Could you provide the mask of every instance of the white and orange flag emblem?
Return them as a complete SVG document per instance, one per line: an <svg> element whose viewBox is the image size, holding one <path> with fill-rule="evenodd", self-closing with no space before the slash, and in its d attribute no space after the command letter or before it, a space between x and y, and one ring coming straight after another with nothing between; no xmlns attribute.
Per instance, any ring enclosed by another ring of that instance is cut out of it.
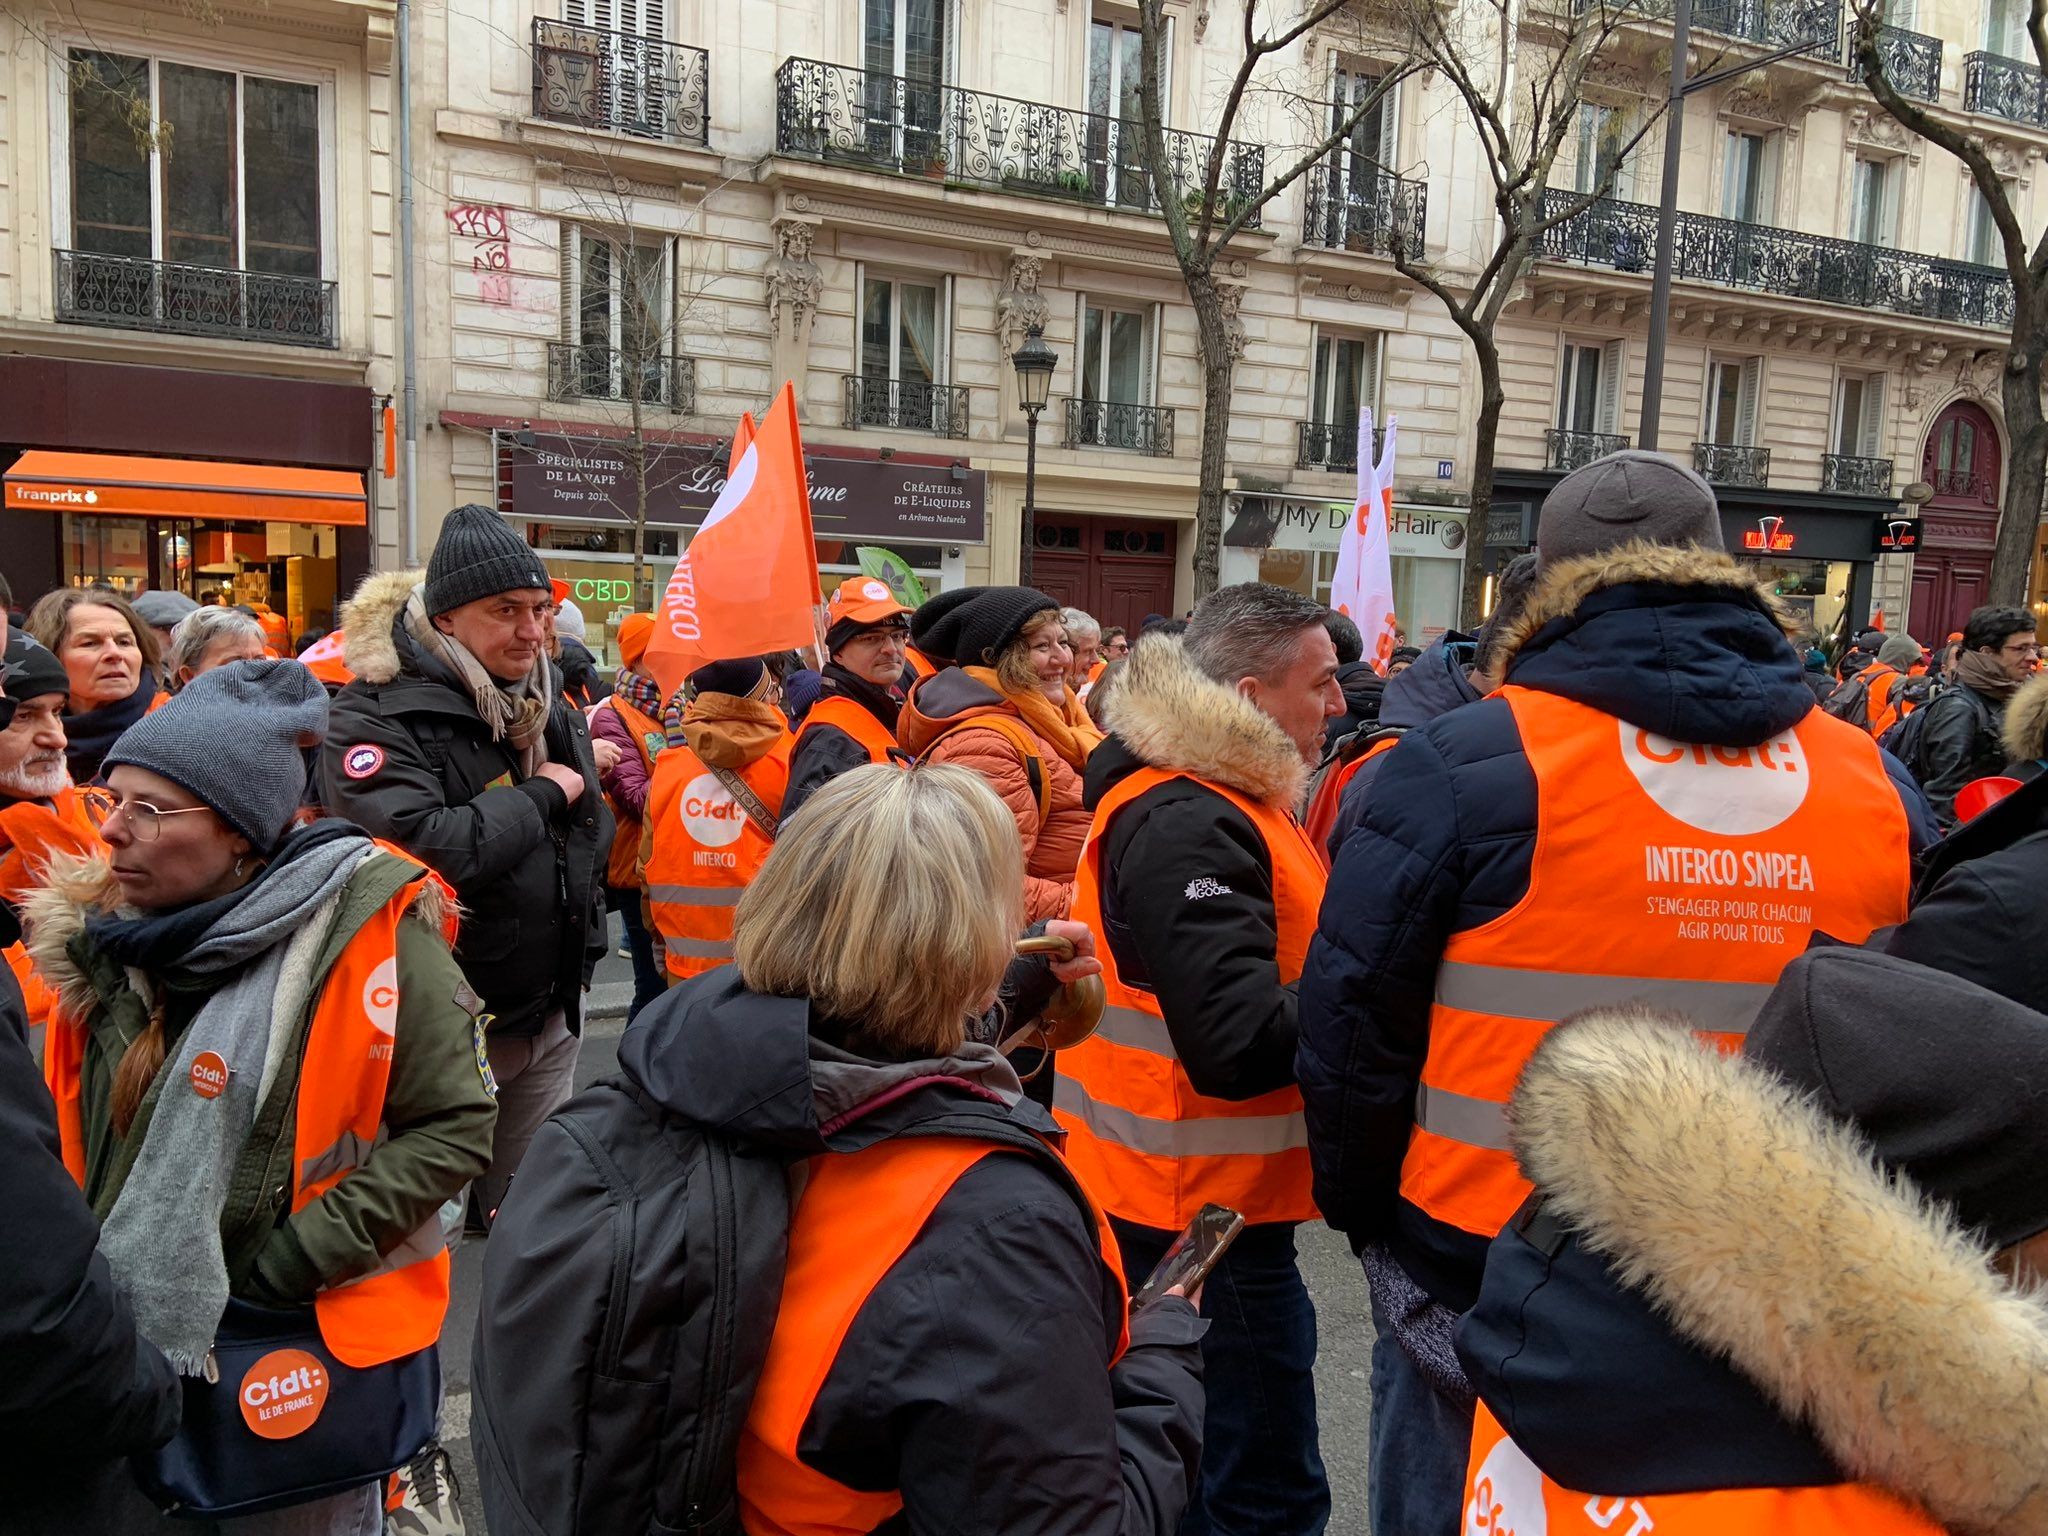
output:
<svg viewBox="0 0 2048 1536"><path fill-rule="evenodd" d="M1365 658L1384 676L1396 643L1397 620L1391 569L1392 509L1397 417L1388 417L1378 460L1373 453L1373 419L1370 409L1361 409L1358 430L1358 490L1354 514L1340 541L1330 600L1331 606L1353 620L1364 638Z"/></svg>

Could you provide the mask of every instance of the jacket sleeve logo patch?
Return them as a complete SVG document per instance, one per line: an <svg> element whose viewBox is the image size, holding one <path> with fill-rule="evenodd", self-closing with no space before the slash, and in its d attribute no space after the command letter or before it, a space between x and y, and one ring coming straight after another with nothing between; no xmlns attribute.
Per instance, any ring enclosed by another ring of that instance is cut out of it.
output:
<svg viewBox="0 0 2048 1536"><path fill-rule="evenodd" d="M344 775L354 780L366 779L377 773L385 763L385 755L382 749L374 745L365 744L348 749L341 760Z"/></svg>
<svg viewBox="0 0 2048 1536"><path fill-rule="evenodd" d="M1184 894L1186 899L1191 902L1222 895L1234 894L1231 887L1210 877L1198 877L1187 884Z"/></svg>

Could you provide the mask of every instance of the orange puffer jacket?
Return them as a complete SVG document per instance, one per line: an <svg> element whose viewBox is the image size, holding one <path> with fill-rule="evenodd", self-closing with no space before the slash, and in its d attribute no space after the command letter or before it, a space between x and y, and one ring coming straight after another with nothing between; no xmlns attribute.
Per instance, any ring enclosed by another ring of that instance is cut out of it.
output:
<svg viewBox="0 0 2048 1536"><path fill-rule="evenodd" d="M1091 819L1082 802L1082 765L1099 738L1069 691L1067 709L1056 710L1047 700L1043 710L1028 712L1003 692L990 669L949 668L916 684L899 720L898 735L903 747L923 761L949 763L975 771L998 793L1016 821L1026 863L1024 898L1026 922L1066 917L1072 901L1075 873ZM996 728L973 728L972 721L995 716L1022 721L1037 741L1041 772L1050 788L1049 806L1041 817L1039 796L1016 740ZM1064 742L1046 728L1056 719L1065 732Z"/></svg>

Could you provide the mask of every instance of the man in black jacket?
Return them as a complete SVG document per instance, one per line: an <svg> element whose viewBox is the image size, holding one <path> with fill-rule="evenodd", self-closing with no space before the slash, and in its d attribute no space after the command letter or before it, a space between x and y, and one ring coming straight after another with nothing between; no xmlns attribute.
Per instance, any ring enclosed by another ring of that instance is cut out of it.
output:
<svg viewBox="0 0 2048 1536"><path fill-rule="evenodd" d="M500 1096L492 1168L477 1185L477 1209L486 1218L494 1210L537 1127L571 1092L581 1024L581 992L606 944L603 878L614 824L598 788L598 774L617 760L615 745L591 741L583 715L556 696L544 649L550 578L537 555L490 509L467 505L449 513L426 572L389 573L366 580L345 612L346 660L356 678L335 700L321 764L322 799L328 809L419 857L454 887L464 909L455 953L489 1023L487 1045Z"/></svg>
<svg viewBox="0 0 2048 1536"><path fill-rule="evenodd" d="M52 1100L26 1044L21 994L9 969L0 965L0 1185L8 1218L10 1253L0 1277L0 1470L0 1525L10 1532L69 1533L107 1528L103 1514L135 1497L122 1459L163 1444L177 1428L181 1400L178 1378L167 1360L137 1332L132 1311L97 1250L98 1224L62 1160ZM19 938L11 910L0 904L0 946Z"/></svg>
<svg viewBox="0 0 2048 1536"><path fill-rule="evenodd" d="M1987 606L1974 610L1967 619L1956 667L1956 683L1926 706L1927 719L1919 729L1919 744L1909 768L1919 777L1943 830L1955 825L1955 795L1974 779L1999 773L2007 760L2001 738L2006 703L2033 672L2040 654L2033 615L2023 607Z"/></svg>
<svg viewBox="0 0 2048 1536"><path fill-rule="evenodd" d="M1363 660L1363 636L1348 616L1332 611L1325 620L1338 660L1337 681L1344 697L1345 710L1325 725L1324 750L1328 755L1344 737L1362 729L1371 730L1378 722L1388 681Z"/></svg>

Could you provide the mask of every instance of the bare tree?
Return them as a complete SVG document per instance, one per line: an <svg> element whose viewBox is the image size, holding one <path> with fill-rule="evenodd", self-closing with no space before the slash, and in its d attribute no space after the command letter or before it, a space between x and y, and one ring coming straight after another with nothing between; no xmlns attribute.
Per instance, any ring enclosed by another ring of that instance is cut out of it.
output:
<svg viewBox="0 0 2048 1536"><path fill-rule="evenodd" d="M1903 96L1886 73L1883 44L1885 0L1850 0L1853 65L1884 110L1909 131L1959 160L1987 206L1999 237L2002 262L2012 286L2012 320L2001 376L2001 400L2010 442L2005 488L1988 585L1987 602L2022 605L2028 598L2037 534L2048 484L2048 423L2043 410L2044 359L2048 359L2048 228L2034 234L2031 251L2017 211L2015 186L2002 181L1982 139L1951 126L1922 104ZM2048 0L2032 0L2025 28L2037 69L2048 69Z"/></svg>
<svg viewBox="0 0 2048 1536"><path fill-rule="evenodd" d="M1196 318L1203 376L1203 404L1194 578L1197 599L1215 589L1218 579L1232 389L1242 341L1234 319L1239 293L1220 283L1217 269L1234 238L1257 225L1275 199L1352 136L1358 125L1379 112L1383 98L1422 63L1412 55L1391 66L1364 98L1317 120L1308 146L1290 149L1286 165L1254 188L1240 184L1234 137L1254 93L1276 92L1271 70L1298 42L1349 8L1352 0L1308 0L1299 16L1271 31L1262 19L1260 0L1242 0L1243 52L1215 120L1205 127L1206 154L1191 158L1183 142L1170 145L1164 124L1162 79L1167 26L1165 0L1138 0L1141 25L1141 153L1146 176L1165 222ZM1420 231L1404 227L1387 231L1389 240L1420 240ZM1200 173L1199 187L1187 187L1190 172Z"/></svg>
<svg viewBox="0 0 2048 1536"><path fill-rule="evenodd" d="M1589 70L1615 31L1638 11L1637 0L1530 8L1518 0L1475 0L1469 4L1442 7L1433 0L1395 0L1413 33L1416 50L1441 77L1475 132L1497 219L1492 247L1479 253L1472 271L1444 271L1402 244L1389 251L1398 272L1437 298L1475 350L1480 384L1472 458L1471 504L1462 607L1469 620L1480 612L1499 425L1505 398L1496 328L1549 232L1610 194L1621 165L1662 117L1663 102L1647 106L1641 118L1602 149L1592 185L1567 198L1549 198L1556 164L1578 121Z"/></svg>

